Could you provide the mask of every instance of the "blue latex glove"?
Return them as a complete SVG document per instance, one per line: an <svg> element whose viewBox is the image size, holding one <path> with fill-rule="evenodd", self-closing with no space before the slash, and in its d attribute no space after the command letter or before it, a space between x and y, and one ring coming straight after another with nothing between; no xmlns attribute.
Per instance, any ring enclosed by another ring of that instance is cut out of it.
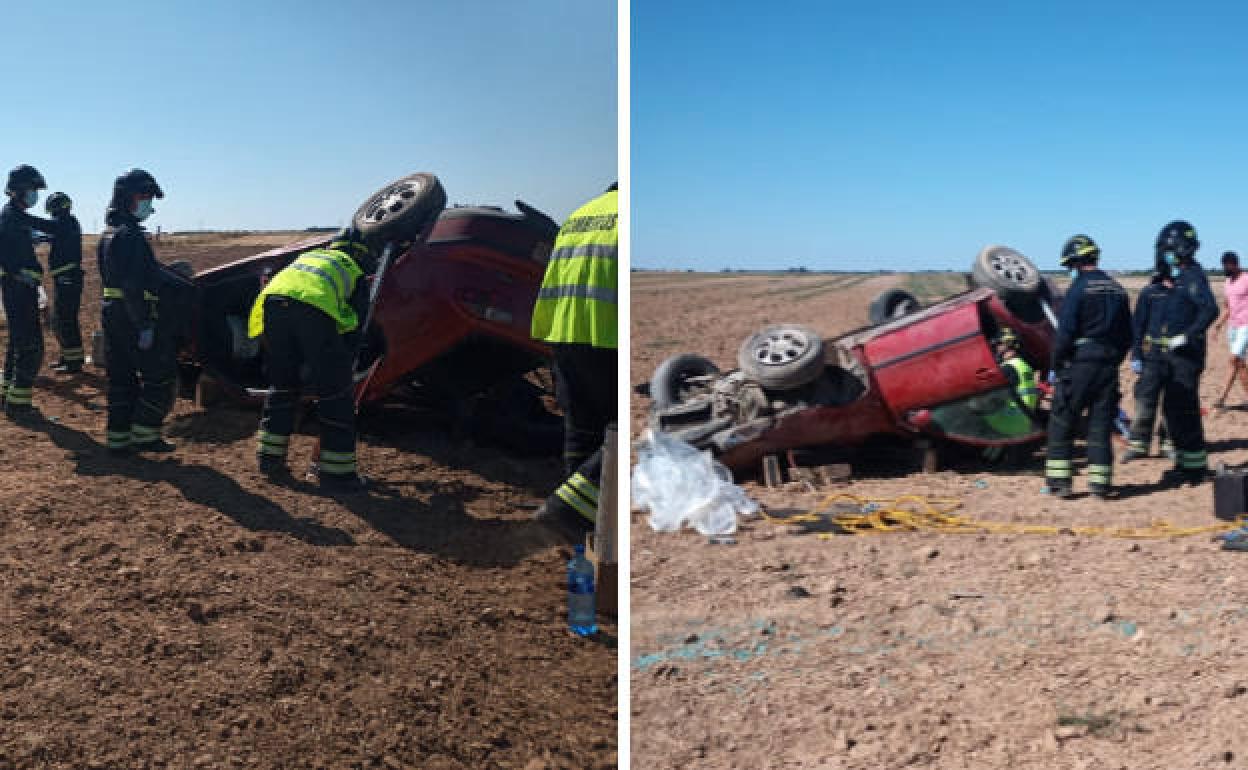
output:
<svg viewBox="0 0 1248 770"><path fill-rule="evenodd" d="M1138 359L1132 359L1130 363L1130 368L1136 375L1140 375L1142 372L1142 362Z"/></svg>
<svg viewBox="0 0 1248 770"><path fill-rule="evenodd" d="M138 336L137 346L139 350L144 351L150 350L154 342L154 330L149 327L141 329Z"/></svg>

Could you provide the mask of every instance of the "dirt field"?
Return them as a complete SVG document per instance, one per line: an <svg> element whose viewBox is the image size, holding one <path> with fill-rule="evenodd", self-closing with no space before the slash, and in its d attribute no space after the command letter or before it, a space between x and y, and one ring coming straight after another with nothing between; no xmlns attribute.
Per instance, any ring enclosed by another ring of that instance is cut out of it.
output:
<svg viewBox="0 0 1248 770"><path fill-rule="evenodd" d="M1208 536L1147 540L1071 535L895 534L819 537L757 519L744 526L735 545L711 544L694 533L657 534L634 512L632 538L631 748L634 766L650 768L1197 768L1248 767L1248 732L1242 727L1248 696L1248 597L1244 555L1220 551ZM864 324L870 299L884 287L925 285L941 276L757 276L633 274L632 379L639 383L667 355L688 351L704 353L725 369L735 367L736 348L748 334L767 322L799 321L830 335ZM891 467L860 457L848 492L865 498L916 494L959 499L962 513L989 520L1058 525L1145 525L1158 518L1189 526L1213 524L1211 487L1162 491L1153 486L1168 463L1159 457L1115 468L1124 499L1106 502L1084 496L1064 503L1041 495L1042 461L1019 471L994 473L972 464L926 476L908 462ZM1248 410L1205 418L1213 461L1248 462ZM811 510L827 493L765 489L747 482L746 489L771 510ZM1202 385L1202 403L1211 405L1227 374L1224 337L1211 334L1209 366ZM645 399L633 400L633 432L642 427ZM1135 377L1125 368L1121 383L1129 395Z"/></svg>
<svg viewBox="0 0 1248 770"><path fill-rule="evenodd" d="M436 416L391 409L362 422L361 466L378 484L368 497L334 501L305 484L292 488L268 484L254 470L255 408L227 407L206 412L180 401L168 429L179 450L163 458L115 460L104 451L104 375L91 367L77 379L48 374L37 383L36 402L56 422L29 431L0 419L0 576L0 768L604 768L616 766L616 655L612 625L598 641L581 640L564 630L564 566L568 553L527 522L530 508L559 479L558 463L450 441ZM187 258L201 268L292 240L290 235L232 237L165 237L156 249L164 260ZM98 275L91 257L83 318L87 336L98 324ZM292 457L305 468L315 439L296 436ZM58 348L49 336L49 361Z"/></svg>

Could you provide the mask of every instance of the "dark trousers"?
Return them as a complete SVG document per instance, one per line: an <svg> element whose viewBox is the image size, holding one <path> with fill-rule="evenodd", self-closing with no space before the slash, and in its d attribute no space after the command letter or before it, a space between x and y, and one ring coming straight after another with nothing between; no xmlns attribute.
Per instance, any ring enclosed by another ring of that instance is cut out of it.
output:
<svg viewBox="0 0 1248 770"><path fill-rule="evenodd" d="M1145 455L1149 453L1154 428L1161 401L1163 382L1160 372L1161 366L1160 362L1150 358L1143 361L1140 375L1134 387L1135 411L1131 426L1128 447L1134 452ZM1167 426L1163 420L1158 432L1163 453L1171 443Z"/></svg>
<svg viewBox="0 0 1248 770"><path fill-rule="evenodd" d="M1072 461L1074 434L1080 418L1086 410L1088 414L1087 454L1088 458L1088 482L1091 489L1107 489L1112 483L1112 455L1111 436L1120 398L1117 363L1112 361L1088 360L1076 361L1058 374L1049 420L1046 480L1050 487L1070 487L1073 479Z"/></svg>
<svg viewBox="0 0 1248 770"><path fill-rule="evenodd" d="M6 398L6 409L10 411L24 409L32 404L33 385L43 358L43 337L38 306L38 290L6 276L0 279L0 290L7 319L9 335L4 364L4 394Z"/></svg>
<svg viewBox="0 0 1248 770"><path fill-rule="evenodd" d="M604 440L606 426L616 418L617 354L616 349L596 348L589 345L554 344L556 386L558 402L564 414L564 456L565 472L572 474L601 447ZM596 472L591 479L596 485L600 477Z"/></svg>
<svg viewBox="0 0 1248 770"><path fill-rule="evenodd" d="M61 362L69 364L81 364L85 359L79 320L83 282L81 270L75 269L54 277L53 313L55 330L61 350Z"/></svg>
<svg viewBox="0 0 1248 770"><path fill-rule="evenodd" d="M301 368L306 364L310 373L312 391L317 399L317 413L321 428L320 473L330 475L348 475L356 473L354 393L352 372L353 356L332 318L311 305L284 297L269 297L264 304L264 333L270 388L265 400L258 439L258 454L261 459L284 460L288 449L301 387Z"/></svg>
<svg viewBox="0 0 1248 770"><path fill-rule="evenodd" d="M175 402L176 351L168 333L158 326L151 349L143 351L138 348L138 330L120 299L105 299L102 308L102 325L106 343L108 386L107 444L111 448L121 448L133 443L142 444L160 439L161 425Z"/></svg>
<svg viewBox="0 0 1248 770"><path fill-rule="evenodd" d="M1176 453L1175 467L1182 470L1201 471L1207 468L1207 456L1199 400L1199 383L1204 363L1179 352L1163 353L1155 356L1151 362L1153 375L1157 380L1162 397L1164 417L1172 438ZM1151 370L1147 364L1143 372L1147 373Z"/></svg>

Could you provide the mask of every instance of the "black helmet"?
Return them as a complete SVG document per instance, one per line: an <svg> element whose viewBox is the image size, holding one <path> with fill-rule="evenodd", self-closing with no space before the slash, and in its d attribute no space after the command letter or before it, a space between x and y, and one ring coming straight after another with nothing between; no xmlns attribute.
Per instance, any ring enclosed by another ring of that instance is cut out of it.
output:
<svg viewBox="0 0 1248 770"><path fill-rule="evenodd" d="M56 192L47 197L45 204L45 209L48 214L54 215L62 211L68 212L72 206L72 201L68 195L62 192Z"/></svg>
<svg viewBox="0 0 1248 770"><path fill-rule="evenodd" d="M163 198L163 191L152 175L143 169L133 168L116 178L114 185L114 199L120 194L129 195L150 195L156 198Z"/></svg>
<svg viewBox="0 0 1248 770"><path fill-rule="evenodd" d="M30 165L23 164L16 167L9 172L5 189L5 193L10 193L29 190L38 190L46 188L46 183L40 172Z"/></svg>
<svg viewBox="0 0 1248 770"><path fill-rule="evenodd" d="M1060 264L1064 267L1070 267L1074 263L1096 262L1099 258L1100 254L1099 246L1087 235L1079 234L1068 239L1063 248L1060 260Z"/></svg>
<svg viewBox="0 0 1248 770"><path fill-rule="evenodd" d="M1159 254L1173 253L1180 259L1190 259L1200 246L1194 227L1186 221L1177 220L1171 222L1162 228L1157 238L1156 249Z"/></svg>
<svg viewBox="0 0 1248 770"><path fill-rule="evenodd" d="M995 340L998 345L1013 350L1017 351L1021 349L1021 342L1015 331L1010 327L1004 325L1001 329Z"/></svg>
<svg viewBox="0 0 1248 770"><path fill-rule="evenodd" d="M348 226L341 229L330 243L329 248L333 250L341 251L353 259L366 274L372 272L376 266L376 260L372 246L365 239L358 229L353 226Z"/></svg>

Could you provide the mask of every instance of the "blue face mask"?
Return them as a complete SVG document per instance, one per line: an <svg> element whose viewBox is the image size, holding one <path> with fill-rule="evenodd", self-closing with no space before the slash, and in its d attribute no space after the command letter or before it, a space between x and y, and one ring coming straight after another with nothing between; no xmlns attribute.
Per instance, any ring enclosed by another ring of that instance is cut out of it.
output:
<svg viewBox="0 0 1248 770"><path fill-rule="evenodd" d="M138 202L135 213L135 217L140 221L147 220L154 211L152 199L143 199Z"/></svg>
<svg viewBox="0 0 1248 770"><path fill-rule="evenodd" d="M24 195L24 202L27 208L34 207L38 200L39 194L37 190L28 190Z"/></svg>

